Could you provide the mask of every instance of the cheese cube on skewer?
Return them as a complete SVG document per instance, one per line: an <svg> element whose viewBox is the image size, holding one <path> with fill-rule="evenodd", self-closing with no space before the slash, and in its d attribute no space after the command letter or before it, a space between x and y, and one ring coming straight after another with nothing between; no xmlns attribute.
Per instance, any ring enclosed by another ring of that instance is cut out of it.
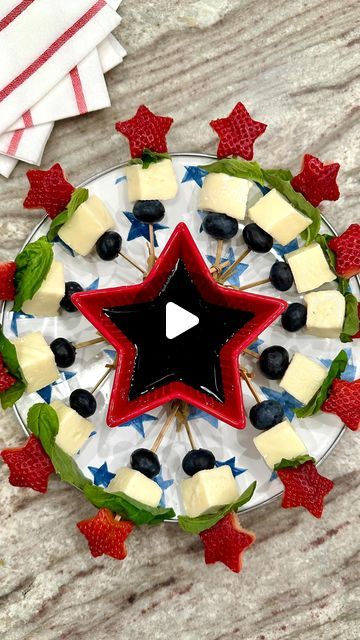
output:
<svg viewBox="0 0 360 640"><path fill-rule="evenodd" d="M318 390L322 384L326 377L328 372L326 368L300 353L295 353L284 375L279 384L284 389L290 394L302 403L307 404Z"/></svg>
<svg viewBox="0 0 360 640"><path fill-rule="evenodd" d="M165 159L155 163L151 163L145 170L141 164L130 165L126 167L125 172L127 177L128 195L130 201L145 200L168 200L174 198L178 192L178 187L175 173L171 159Z"/></svg>
<svg viewBox="0 0 360 640"><path fill-rule="evenodd" d="M53 260L47 276L31 300L26 300L23 304L22 311L27 314L39 317L49 317L57 315L61 301L65 294L65 285L63 264L57 261Z"/></svg>
<svg viewBox="0 0 360 640"><path fill-rule="evenodd" d="M226 465L213 469L200 471L190 478L182 481L181 488L182 498L186 514L191 517L196 517L204 513L216 512L220 508L225 505L234 502L239 496L239 492L237 484L232 474L230 467Z"/></svg>
<svg viewBox="0 0 360 640"><path fill-rule="evenodd" d="M83 202L77 209L72 217L59 230L58 234L61 239L77 253L82 256L86 256L91 252L99 238L107 231L115 227L115 222L102 201L94 195L89 197L87 201Z"/></svg>
<svg viewBox="0 0 360 640"><path fill-rule="evenodd" d="M307 305L307 315L306 328L308 333L316 336L328 338L339 338L344 322L346 305L344 296L338 290L330 290L328 291L319 291L309 293L303 297Z"/></svg>
<svg viewBox="0 0 360 640"><path fill-rule="evenodd" d="M59 429L55 441L58 446L66 453L71 456L74 456L88 438L90 434L94 429L94 425L89 421L81 416L75 411L57 399L51 403L52 408L56 411L59 421Z"/></svg>
<svg viewBox="0 0 360 640"><path fill-rule="evenodd" d="M268 466L273 469L276 464L280 463L283 458L289 460L304 455L309 454L305 445L288 420L285 420L268 430L253 439L255 447L256 447Z"/></svg>
<svg viewBox="0 0 360 640"><path fill-rule="evenodd" d="M283 245L287 244L303 231L312 223L311 219L299 212L275 189L271 189L268 193L257 201L249 210L249 215L251 220L276 239L275 240Z"/></svg>
<svg viewBox="0 0 360 640"><path fill-rule="evenodd" d="M293 274L296 287L299 293L310 291L319 287L336 279L336 275L330 269L319 243L314 243L284 255L289 265Z"/></svg>
<svg viewBox="0 0 360 640"><path fill-rule="evenodd" d="M23 375L27 385L26 392L32 393L52 383L59 378L59 372L56 365L54 355L49 346L40 332L34 332L12 340L15 347L19 364Z"/></svg>
<svg viewBox="0 0 360 640"><path fill-rule="evenodd" d="M238 178L222 173L209 173L203 182L203 186L200 192L199 203L199 208L205 211L208 211L226 214L231 217L242 220L245 219L247 198L251 186L251 182L245 179Z"/></svg>
<svg viewBox="0 0 360 640"><path fill-rule="evenodd" d="M131 468L123 467L118 470L115 477L111 481L106 490L111 493L121 492L136 500L152 507L157 507L161 501L162 491L157 483L150 479L140 472Z"/></svg>

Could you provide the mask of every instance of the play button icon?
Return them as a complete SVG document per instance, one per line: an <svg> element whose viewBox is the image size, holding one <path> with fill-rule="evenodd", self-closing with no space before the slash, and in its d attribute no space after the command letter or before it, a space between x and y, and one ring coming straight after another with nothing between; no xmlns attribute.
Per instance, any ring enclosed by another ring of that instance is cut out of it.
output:
<svg viewBox="0 0 360 640"><path fill-rule="evenodd" d="M166 337L171 340L186 332L198 324L199 324L199 318L195 315L173 302L168 302L166 305Z"/></svg>

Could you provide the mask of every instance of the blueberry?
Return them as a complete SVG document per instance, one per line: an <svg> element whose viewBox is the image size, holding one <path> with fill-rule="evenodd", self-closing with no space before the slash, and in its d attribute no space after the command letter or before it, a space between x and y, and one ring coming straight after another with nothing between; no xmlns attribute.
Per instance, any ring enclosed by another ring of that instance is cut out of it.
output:
<svg viewBox="0 0 360 640"><path fill-rule="evenodd" d="M236 219L220 213L209 213L205 215L202 224L205 232L216 240L228 240L234 237L238 231L238 222Z"/></svg>
<svg viewBox="0 0 360 640"><path fill-rule="evenodd" d="M286 311L282 315L281 320L283 328L288 331L293 332L300 330L306 323L307 315L307 310L306 306L300 303L293 303L288 306Z"/></svg>
<svg viewBox="0 0 360 640"><path fill-rule="evenodd" d="M140 448L131 453L130 463L131 467L145 475L147 477L151 479L158 475L160 471L160 463L157 455L152 451L148 449L144 448Z"/></svg>
<svg viewBox="0 0 360 640"><path fill-rule="evenodd" d="M61 308L70 313L77 311L77 309L71 300L71 296L75 293L82 292L83 290L82 286L78 283L74 281L69 281L65 283L65 294L60 303Z"/></svg>
<svg viewBox="0 0 360 640"><path fill-rule="evenodd" d="M74 363L76 355L76 350L72 343L64 338L58 338L51 342L50 347L54 355L57 366L63 368L68 368Z"/></svg>
<svg viewBox="0 0 360 640"><path fill-rule="evenodd" d="M254 223L250 223L243 228L243 238L245 242L251 250L260 253L266 253L270 251L273 245L273 240L272 236L267 233L256 224Z"/></svg>
<svg viewBox="0 0 360 640"><path fill-rule="evenodd" d="M106 261L110 261L116 258L119 254L121 250L122 244L122 239L119 233L115 231L107 231L100 237L96 243L96 250L98 255L102 260Z"/></svg>
<svg viewBox="0 0 360 640"><path fill-rule="evenodd" d="M289 364L289 355L287 350L281 346L272 346L265 349L261 354L259 361L259 365L262 372L266 377L273 380L282 378Z"/></svg>
<svg viewBox="0 0 360 640"><path fill-rule="evenodd" d="M201 449L195 449L188 452L183 459L182 463L182 467L184 471L187 475L192 476L198 472L202 470L209 469L213 469L215 465L215 456L211 451L199 448Z"/></svg>
<svg viewBox="0 0 360 640"><path fill-rule="evenodd" d="M69 399L70 407L74 410L81 416L85 418L92 416L95 412L97 408L97 403L95 397L88 391L84 389L75 389L70 395Z"/></svg>
<svg viewBox="0 0 360 640"><path fill-rule="evenodd" d="M141 222L147 224L151 224L159 222L163 219L165 214L165 210L164 206L161 201L157 200L138 200L135 204L133 208L133 214L136 219Z"/></svg>
<svg viewBox="0 0 360 640"><path fill-rule="evenodd" d="M283 407L280 403L274 400L267 400L253 406L250 410L249 417L251 422L254 427L260 430L266 430L283 421L284 417Z"/></svg>
<svg viewBox="0 0 360 640"><path fill-rule="evenodd" d="M288 264L284 262L277 261L272 265L269 276L270 281L274 288L280 291L287 291L292 286L294 279L290 268Z"/></svg>

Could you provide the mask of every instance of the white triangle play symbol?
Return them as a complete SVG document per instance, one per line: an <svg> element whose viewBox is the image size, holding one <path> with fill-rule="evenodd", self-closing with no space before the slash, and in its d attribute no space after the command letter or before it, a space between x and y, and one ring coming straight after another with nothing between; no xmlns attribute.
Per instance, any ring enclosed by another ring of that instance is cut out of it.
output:
<svg viewBox="0 0 360 640"><path fill-rule="evenodd" d="M166 305L166 337L169 339L173 339L191 329L199 323L199 318L195 315L173 302L168 302Z"/></svg>

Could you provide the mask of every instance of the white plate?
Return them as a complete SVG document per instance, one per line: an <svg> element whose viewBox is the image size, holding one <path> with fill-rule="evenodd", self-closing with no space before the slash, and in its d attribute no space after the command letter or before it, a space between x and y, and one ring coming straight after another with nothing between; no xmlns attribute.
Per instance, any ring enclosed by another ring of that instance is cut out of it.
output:
<svg viewBox="0 0 360 640"><path fill-rule="evenodd" d="M197 410L189 420L197 446L213 450L217 461L223 462L235 458L236 479L242 492L255 478L257 488L252 500L242 509L245 511L262 505L281 493L282 484L269 470L253 445L253 437L259 434L249 422L245 430L237 430ZM139 447L150 447L164 421L164 409L160 408L126 426L111 429L106 426L105 420L112 382L109 378L97 394L98 412L91 418L95 432L84 445L76 460L85 475L94 478L88 467L99 468L105 461L110 472L128 464L131 451ZM214 157L197 154L174 154L173 161L180 186L178 197L166 204L166 215L156 236L160 252L177 223L184 220L190 229L204 257L215 255L215 243L201 229L201 218L197 206L201 177L192 167L212 161ZM128 220L132 208L128 200L124 164L89 179L84 185L103 200L113 215L123 239L123 249L142 265L146 265L147 251L145 238L136 236L139 229ZM112 349L99 344L79 351L74 366L62 373L62 381L38 393L24 396L16 405L15 412L24 430L28 408L42 399L60 399L66 402L71 391L79 387L91 389L104 372L104 366L112 360ZM127 285L139 282L141 274L121 258L111 262L102 262L95 253L86 258L74 257L61 244L55 243L55 256L64 263L66 280L76 280L86 287ZM291 354L298 351L327 364L344 347L349 353L350 365L345 374L350 379L356 378L360 348L353 343L343 345L337 340L323 339L307 336L303 330L295 334L284 332L279 321L260 335L261 348L277 344L284 345ZM95 337L95 329L78 313L70 314L63 312L56 318L36 319L22 316L13 318L10 303L3 310L4 333L10 337L40 330L49 342L60 335L76 343ZM159 482L163 489L163 502L179 513L183 512L179 490L180 481L186 477L181 468L181 461L189 447L185 431L176 432L175 427L169 431L158 452L162 467ZM292 422L313 456L320 462L326 458L341 436L343 426L336 416L320 413L315 416L301 421L293 417ZM268 276L270 267L275 257L281 258L281 248L275 246L272 253L264 255L250 253L236 273L242 285ZM256 369L256 383L263 391L264 397L280 397L280 401L285 402L287 415L291 419L292 399L282 392L276 381L270 381L261 376L252 358L242 358L247 367ZM244 249L241 232L229 243L225 243L224 256L238 256ZM26 242L33 241L47 232L50 223L46 217ZM264 285L252 291L273 296L280 296L270 285ZM255 402L243 384L244 403L247 412ZM288 302L298 301L300 297L293 288L282 295ZM261 196L260 190L254 185L250 194L251 202ZM353 278L352 285L355 294L359 297L359 283ZM328 223L323 219L322 231L333 231Z"/></svg>

